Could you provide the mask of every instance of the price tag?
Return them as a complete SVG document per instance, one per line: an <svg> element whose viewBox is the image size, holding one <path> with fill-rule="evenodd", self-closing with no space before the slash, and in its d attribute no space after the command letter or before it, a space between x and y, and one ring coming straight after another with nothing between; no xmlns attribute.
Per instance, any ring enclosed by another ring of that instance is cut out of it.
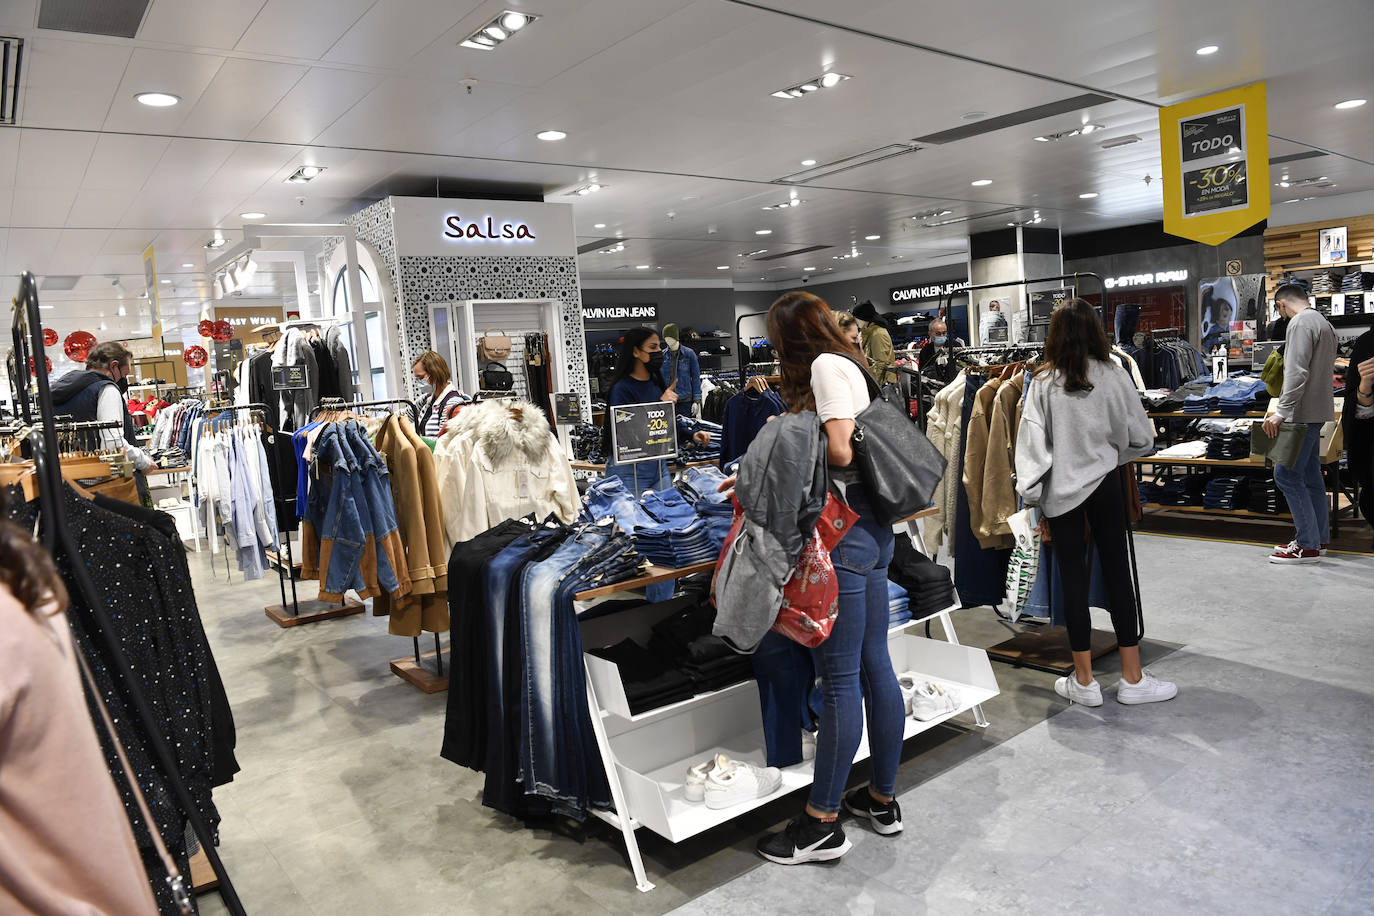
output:
<svg viewBox="0 0 1374 916"><path fill-rule="evenodd" d="M614 464L621 465L671 458L677 454L676 433L676 413L673 405L663 402L652 402L641 404L616 406L609 408L611 427L611 441Z"/></svg>
<svg viewBox="0 0 1374 916"><path fill-rule="evenodd" d="M554 415L556 425L574 425L582 422L582 416L580 400L576 393L570 393L554 392L552 396Z"/></svg>
<svg viewBox="0 0 1374 916"><path fill-rule="evenodd" d="M307 365L293 365L295 366L272 367L272 384L274 390L301 390L310 388Z"/></svg>

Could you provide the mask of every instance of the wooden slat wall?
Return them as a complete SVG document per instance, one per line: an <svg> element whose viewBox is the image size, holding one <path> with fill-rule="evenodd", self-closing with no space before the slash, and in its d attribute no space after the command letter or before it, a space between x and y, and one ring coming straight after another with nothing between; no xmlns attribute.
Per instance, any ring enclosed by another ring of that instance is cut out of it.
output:
<svg viewBox="0 0 1374 916"><path fill-rule="evenodd" d="M1264 249L1266 270L1271 284L1277 284L1285 271L1300 267L1315 267L1319 261L1319 233L1321 229L1344 225L1348 227L1348 261L1374 261L1374 214L1360 217L1330 220L1268 229L1264 236ZM1344 273L1352 268L1333 264L1331 270ZM1374 265L1366 265L1363 270L1374 271Z"/></svg>

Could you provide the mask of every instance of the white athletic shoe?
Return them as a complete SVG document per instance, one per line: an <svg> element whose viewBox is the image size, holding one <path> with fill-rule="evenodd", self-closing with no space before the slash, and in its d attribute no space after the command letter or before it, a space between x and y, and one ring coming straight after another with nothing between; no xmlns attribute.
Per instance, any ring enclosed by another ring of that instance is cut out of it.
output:
<svg viewBox="0 0 1374 916"><path fill-rule="evenodd" d="M903 699L905 715L911 715L913 711L913 702L918 691L918 677L912 672L904 672L897 677Z"/></svg>
<svg viewBox="0 0 1374 916"><path fill-rule="evenodd" d="M1163 681L1154 677L1148 669L1142 669L1142 676L1139 682L1131 684L1123 678L1118 685L1117 698L1120 703L1128 705L1135 705L1167 701L1177 696L1178 690L1176 683Z"/></svg>
<svg viewBox="0 0 1374 916"><path fill-rule="evenodd" d="M1056 693L1074 703L1086 706L1097 707L1103 705L1103 698L1100 684L1095 678L1086 686L1080 684L1075 675L1057 678L1054 687Z"/></svg>
<svg viewBox="0 0 1374 916"><path fill-rule="evenodd" d="M921 681L917 686L917 690L912 700L911 715L919 721L929 721L940 716L953 712L958 709L959 703L957 694L937 683L929 681Z"/></svg>
<svg viewBox="0 0 1374 916"><path fill-rule="evenodd" d="M722 753L712 758L692 766L688 769L684 785L684 796L688 801L701 802L704 798L704 789L708 775L718 767L730 766L734 763L729 756Z"/></svg>
<svg viewBox="0 0 1374 916"><path fill-rule="evenodd" d="M817 732L803 729L801 737L801 752L803 761L807 761L814 760L816 755L817 737Z"/></svg>
<svg viewBox="0 0 1374 916"><path fill-rule="evenodd" d="M721 766L718 757L717 764L707 776L704 791L705 806L712 809L720 809L770 795L780 787L782 779L781 771L775 767L762 767L743 761L730 761L729 767Z"/></svg>

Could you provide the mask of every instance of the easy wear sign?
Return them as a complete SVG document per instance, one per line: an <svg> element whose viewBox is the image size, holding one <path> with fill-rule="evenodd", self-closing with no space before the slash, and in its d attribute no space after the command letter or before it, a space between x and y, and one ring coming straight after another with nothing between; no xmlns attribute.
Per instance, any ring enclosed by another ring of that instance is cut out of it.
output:
<svg viewBox="0 0 1374 916"><path fill-rule="evenodd" d="M1266 94L1264 82L1162 108L1159 113L1163 166L1164 228L1169 234L1215 246L1269 216L1270 208Z"/></svg>

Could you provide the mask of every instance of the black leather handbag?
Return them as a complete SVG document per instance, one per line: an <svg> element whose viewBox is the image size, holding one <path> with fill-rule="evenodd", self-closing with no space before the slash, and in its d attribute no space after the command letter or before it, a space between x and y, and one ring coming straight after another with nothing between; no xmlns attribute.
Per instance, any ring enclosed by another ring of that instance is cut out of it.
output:
<svg viewBox="0 0 1374 916"><path fill-rule="evenodd" d="M893 524L910 518L929 505L947 464L945 459L900 406L892 401L857 360L853 360L863 372L871 399L870 404L856 415L852 441L854 462L876 517L881 524Z"/></svg>

